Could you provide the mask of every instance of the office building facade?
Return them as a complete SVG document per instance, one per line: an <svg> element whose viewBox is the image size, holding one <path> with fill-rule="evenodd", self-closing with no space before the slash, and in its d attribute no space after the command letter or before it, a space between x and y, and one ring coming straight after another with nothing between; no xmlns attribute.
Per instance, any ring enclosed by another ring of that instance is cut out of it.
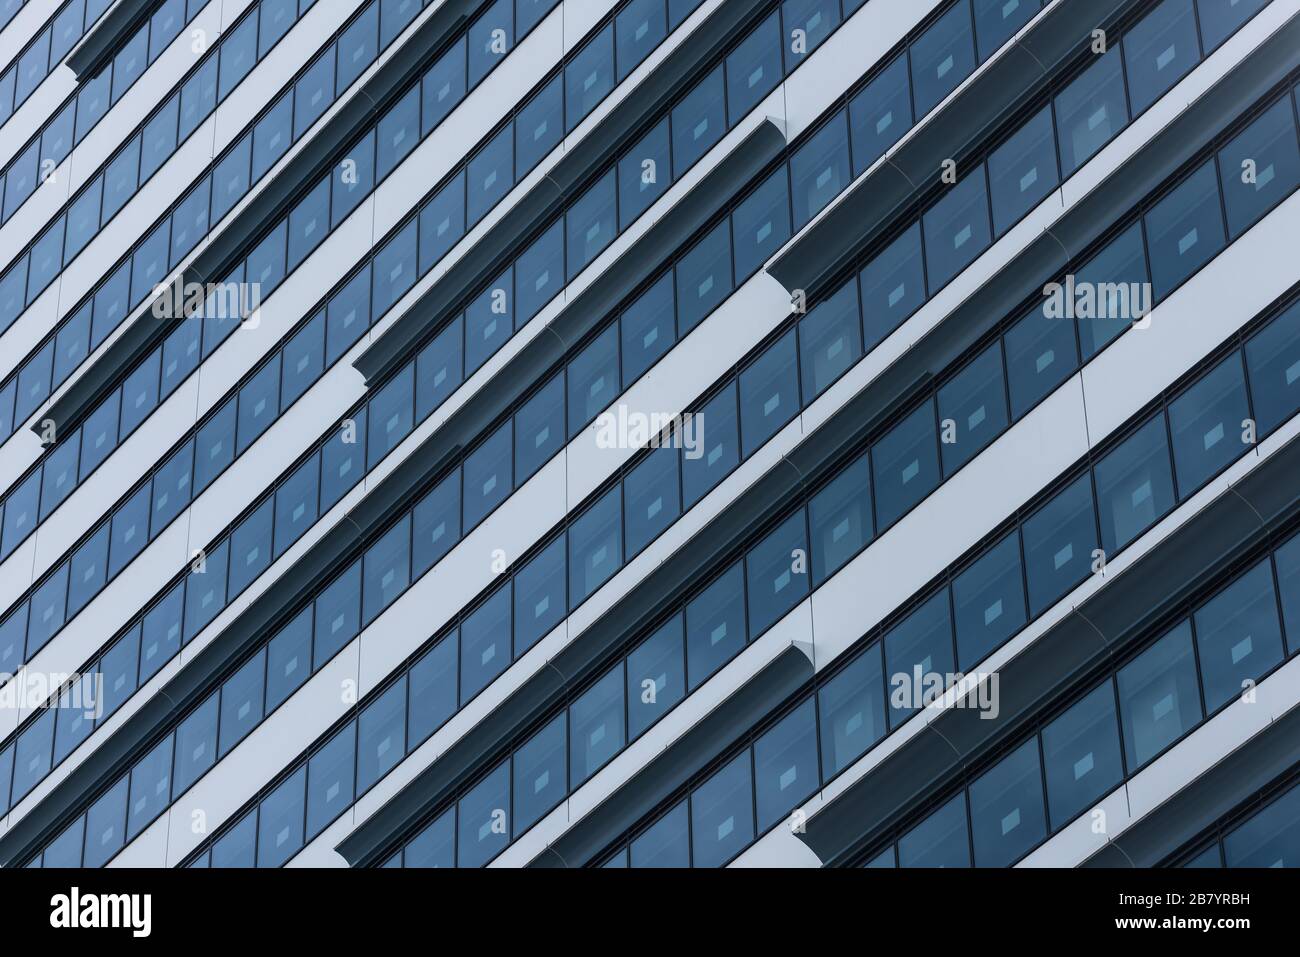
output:
<svg viewBox="0 0 1300 957"><path fill-rule="evenodd" d="M1300 860L1300 271L1300 0L11 0L0 9L0 366L0 864L11 867L1295 866Z"/></svg>

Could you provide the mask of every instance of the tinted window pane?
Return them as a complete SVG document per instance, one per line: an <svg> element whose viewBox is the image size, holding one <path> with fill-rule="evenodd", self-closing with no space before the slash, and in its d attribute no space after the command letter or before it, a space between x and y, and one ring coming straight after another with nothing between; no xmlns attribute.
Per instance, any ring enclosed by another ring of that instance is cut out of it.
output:
<svg viewBox="0 0 1300 957"><path fill-rule="evenodd" d="M995 342L938 391L938 408L944 475L948 477L1007 428L1008 418L1001 347Z"/></svg>
<svg viewBox="0 0 1300 957"><path fill-rule="evenodd" d="M1025 611L1022 574L1017 536L1012 532L953 581L953 601L955 610L959 668L967 673L1025 623Z"/></svg>
<svg viewBox="0 0 1300 957"><path fill-rule="evenodd" d="M1230 238L1235 238L1265 212L1291 192L1300 180L1300 149L1297 145L1295 121L1291 103L1283 98L1252 123L1219 153Z"/></svg>
<svg viewBox="0 0 1300 957"><path fill-rule="evenodd" d="M856 283L850 282L845 284L828 299L815 307L799 323L799 340L801 363L803 402L807 405L862 356L861 330Z"/></svg>
<svg viewBox="0 0 1300 957"><path fill-rule="evenodd" d="M742 649L746 643L743 572L741 564L737 563L687 605L686 613L687 655L690 689L695 688Z"/></svg>
<svg viewBox="0 0 1300 957"><path fill-rule="evenodd" d="M1165 0L1159 7L1128 31L1123 40L1134 115L1140 114L1199 61L1200 55L1192 0Z"/></svg>
<svg viewBox="0 0 1300 957"><path fill-rule="evenodd" d="M691 865L689 826L690 822L686 800L682 802L648 828L630 844L631 867L636 868L685 868Z"/></svg>
<svg viewBox="0 0 1300 957"><path fill-rule="evenodd" d="M1146 225L1155 298L1161 299L1217 253L1224 246L1224 228L1214 164L1211 160L1157 203L1146 217Z"/></svg>
<svg viewBox="0 0 1300 957"><path fill-rule="evenodd" d="M1214 711L1234 697L1243 695L1284 657L1271 565L1264 560L1220 593L1195 613L1194 620L1198 656L1207 710Z"/></svg>
<svg viewBox="0 0 1300 957"><path fill-rule="evenodd" d="M877 523L880 529L886 529L939 483L937 442L933 405L928 403L912 413L872 447L871 454L873 468Z"/></svg>
<svg viewBox="0 0 1300 957"><path fill-rule="evenodd" d="M1098 546L1090 476L1085 474L1058 493L1025 522L1023 531L1031 616L1037 615L1087 576L1094 566L1094 551Z"/></svg>
<svg viewBox="0 0 1300 957"><path fill-rule="evenodd" d="M1117 785L1123 776L1118 722L1116 718L1114 688L1109 679L1043 729L1043 745L1051 823L1053 828L1059 828L1086 810L1088 806Z"/></svg>
<svg viewBox="0 0 1300 957"><path fill-rule="evenodd" d="M822 583L870 540L873 532L869 464L867 455L861 455L812 499L809 505L809 523L811 531L811 556L813 579L816 584Z"/></svg>
<svg viewBox="0 0 1300 957"><path fill-rule="evenodd" d="M783 818L819 786L815 704L810 697L757 740L754 746L754 767L757 803L758 830L763 831Z"/></svg>
<svg viewBox="0 0 1300 957"><path fill-rule="evenodd" d="M565 775L566 751L566 715L561 713L515 752L513 757L514 771L514 835L520 835L560 801L567 793Z"/></svg>
<svg viewBox="0 0 1300 957"><path fill-rule="evenodd" d="M363 793L399 762L406 752L405 730L407 693L405 675L365 707L359 719L357 745L357 788Z"/></svg>
<svg viewBox="0 0 1300 957"><path fill-rule="evenodd" d="M745 751L691 794L691 806L693 867L720 867L754 839L754 814L749 751Z"/></svg>
<svg viewBox="0 0 1300 957"><path fill-rule="evenodd" d="M818 691L823 773L828 779L848 766L885 734L885 705L880 646L878 642L873 644Z"/></svg>
<svg viewBox="0 0 1300 957"><path fill-rule="evenodd" d="M461 688L460 695L462 703L468 701L506 668L510 664L511 607L509 587L502 587L468 615L461 627Z"/></svg>
<svg viewBox="0 0 1300 957"><path fill-rule="evenodd" d="M966 801L964 793L959 794L902 837L898 845L898 866L903 867L971 867L969 840L967 830Z"/></svg>
<svg viewBox="0 0 1300 957"><path fill-rule="evenodd" d="M971 821L976 867L1000 867L1010 865L1046 836L1046 819L1037 738L1031 738L970 785Z"/></svg>
<svg viewBox="0 0 1300 957"><path fill-rule="evenodd" d="M989 165L995 235L1004 233L1057 185L1056 139L1050 109L1045 107L1025 123L1001 146L990 156Z"/></svg>
<svg viewBox="0 0 1300 957"><path fill-rule="evenodd" d="M622 562L621 523L622 513L620 487L615 487L574 521L569 531L570 606L575 607L590 595L620 567Z"/></svg>
<svg viewBox="0 0 1300 957"><path fill-rule="evenodd" d="M578 698L571 707L571 787L576 788L612 758L624 745L624 675L622 667L615 667Z"/></svg>
<svg viewBox="0 0 1300 957"><path fill-rule="evenodd" d="M1246 427L1249 413L1240 354L1234 353L1208 373L1170 405L1170 425L1173 437L1175 467L1180 497L1184 498L1248 448Z"/></svg>
<svg viewBox="0 0 1300 957"><path fill-rule="evenodd" d="M756 636L778 620L809 592L804 510L800 509L749 551L746 557L746 571L750 634Z"/></svg>
<svg viewBox="0 0 1300 957"><path fill-rule="evenodd" d="M1059 133L1062 173L1067 177L1078 169L1128 123L1128 117L1121 54L1118 46L1113 46L1071 82L1054 100Z"/></svg>
<svg viewBox="0 0 1300 957"><path fill-rule="evenodd" d="M514 577L515 625L515 656L521 655L540 639L563 618L566 608L566 591L565 537L559 536L532 559Z"/></svg>
<svg viewBox="0 0 1300 957"><path fill-rule="evenodd" d="M1300 305L1292 307L1270 323L1246 343L1246 354L1258 435L1266 435L1288 418L1300 407Z"/></svg>
<svg viewBox="0 0 1300 957"><path fill-rule="evenodd" d="M925 299L924 269L921 248L921 229L919 224L912 226L872 259L860 274L865 349L869 351L913 313Z"/></svg>
<svg viewBox="0 0 1300 957"><path fill-rule="evenodd" d="M729 122L734 125L768 93L780 81L782 73L781 58L782 41L779 12L774 11L771 16L752 32L727 59L727 94Z"/></svg>
<svg viewBox="0 0 1300 957"><path fill-rule="evenodd" d="M736 397L734 388L728 388L710 401L693 417L694 441L683 453L683 491L686 507L692 506L718 483L740 461L736 425Z"/></svg>
<svg viewBox="0 0 1300 957"><path fill-rule="evenodd" d="M940 289L989 245L990 239L984 166L968 173L925 213L923 220L926 243L926 260L928 271L928 286L932 294Z"/></svg>
<svg viewBox="0 0 1300 957"><path fill-rule="evenodd" d="M915 104L918 116L924 116L955 88L975 68L975 53L971 27L971 13L967 3L958 3L923 34L912 46L910 51Z"/></svg>
<svg viewBox="0 0 1300 957"><path fill-rule="evenodd" d="M1201 720L1202 714L1197 682L1190 626L1184 622L1120 670L1117 677L1125 748L1130 772L1148 761Z"/></svg>
<svg viewBox="0 0 1300 957"><path fill-rule="evenodd" d="M1174 498L1164 418L1159 416L1145 425L1099 462L1094 470L1101 522L1102 547L1108 557L1125 546L1172 507Z"/></svg>
<svg viewBox="0 0 1300 957"><path fill-rule="evenodd" d="M798 413L800 406L797 352L795 341L795 331L791 330L765 350L757 359L741 372L739 383L743 458L749 457Z"/></svg>
<svg viewBox="0 0 1300 957"><path fill-rule="evenodd" d="M628 739L635 739L685 695L685 660L683 640L682 619L680 613L644 641L627 658Z"/></svg>
<svg viewBox="0 0 1300 957"><path fill-rule="evenodd" d="M486 863L504 848L509 840L510 776L509 762L504 762L471 790L459 802L457 815L458 827L458 867L479 867Z"/></svg>

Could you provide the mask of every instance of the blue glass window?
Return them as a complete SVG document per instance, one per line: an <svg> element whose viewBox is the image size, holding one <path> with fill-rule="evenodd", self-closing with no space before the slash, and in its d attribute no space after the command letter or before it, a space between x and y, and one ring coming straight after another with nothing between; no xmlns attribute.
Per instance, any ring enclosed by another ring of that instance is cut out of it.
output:
<svg viewBox="0 0 1300 957"><path fill-rule="evenodd" d="M511 609L510 590L508 586L499 589L467 616L461 627L461 702L467 702L510 665Z"/></svg>
<svg viewBox="0 0 1300 957"><path fill-rule="evenodd" d="M734 125L765 97L782 79L781 51L783 47L778 11L774 11L765 21L753 30L727 58L727 99L729 123Z"/></svg>
<svg viewBox="0 0 1300 957"><path fill-rule="evenodd" d="M404 675L363 709L358 722L357 767L357 787L359 792L364 792L380 779L406 755L405 731L407 691Z"/></svg>
<svg viewBox="0 0 1300 957"><path fill-rule="evenodd" d="M1176 473L1180 498L1185 498L1212 476L1246 450L1245 434L1249 413L1241 357L1234 353L1201 378L1169 406L1169 411Z"/></svg>
<svg viewBox="0 0 1300 957"><path fill-rule="evenodd" d="M740 374L739 386L742 438L742 458L748 458L798 413L800 408L797 352L794 330L790 330L779 340L771 345Z"/></svg>
<svg viewBox="0 0 1300 957"><path fill-rule="evenodd" d="M632 651L627 658L627 684L628 740L634 740L685 696L685 660L682 617L679 613L659 628Z"/></svg>
<svg viewBox="0 0 1300 957"><path fill-rule="evenodd" d="M219 754L223 757L250 732L261 720L263 715L266 655L264 651L260 651L224 682L221 690Z"/></svg>
<svg viewBox="0 0 1300 957"><path fill-rule="evenodd" d="M757 826L760 833L775 824L792 811L797 804L812 793L819 785L816 715L814 699L809 698L758 739L754 746L754 772L756 793Z"/></svg>
<svg viewBox="0 0 1300 957"><path fill-rule="evenodd" d="M1008 417L1001 349L995 342L938 390L938 404L942 456L945 476L949 476L1006 429L1009 421Z"/></svg>
<svg viewBox="0 0 1300 957"><path fill-rule="evenodd" d="M752 781L749 752L745 751L693 792L691 796L692 854L694 867L720 867L753 841L755 834Z"/></svg>
<svg viewBox="0 0 1300 957"><path fill-rule="evenodd" d="M735 208L732 218L735 273L738 278L745 278L760 267L791 236L789 183L786 169L782 166Z"/></svg>
<svg viewBox="0 0 1300 957"><path fill-rule="evenodd" d="M971 784L970 791L971 832L973 837L975 865L981 867L1008 867L1046 837L1046 822L1038 741L1032 737Z"/></svg>
<svg viewBox="0 0 1300 957"><path fill-rule="evenodd" d="M571 762L571 776L570 787L576 789L623 748L625 743L624 726L624 676L622 667L615 667L608 672L577 699L570 708Z"/></svg>
<svg viewBox="0 0 1300 957"><path fill-rule="evenodd" d="M564 135L563 108L563 77L557 76L521 108L515 118L515 147L516 153L515 168L520 176L531 170L558 144Z"/></svg>
<svg viewBox="0 0 1300 957"><path fill-rule="evenodd" d="M515 455L517 475L516 483L520 484L528 478L559 450L564 440L564 380L562 375L555 375L525 403L515 415Z"/></svg>
<svg viewBox="0 0 1300 957"><path fill-rule="evenodd" d="M920 224L914 224L873 258L861 271L860 279L865 349L869 351L914 313L925 300L925 283Z"/></svg>
<svg viewBox="0 0 1300 957"><path fill-rule="evenodd" d="M1207 710L1212 712L1235 697L1241 695L1283 659L1282 637L1277 610L1277 600L1270 563L1263 560L1199 609L1194 616L1197 650Z"/></svg>
<svg viewBox="0 0 1300 957"><path fill-rule="evenodd" d="M1099 462L1094 470L1101 522L1102 547L1108 557L1124 547L1172 507L1174 496L1164 418L1157 416L1138 430Z"/></svg>
<svg viewBox="0 0 1300 957"><path fill-rule="evenodd" d="M873 526L871 510L870 471L868 458L864 453L849 465L811 499L809 506L809 522L811 530L811 559L814 582L821 584L862 548L872 538Z"/></svg>
<svg viewBox="0 0 1300 957"><path fill-rule="evenodd" d="M955 578L953 585L953 599L955 614L959 668L964 672L969 672L1022 626L1026 619L1024 591L1018 539L1015 533L1011 533Z"/></svg>
<svg viewBox="0 0 1300 957"><path fill-rule="evenodd" d="M1284 97L1267 110L1220 151L1219 158L1230 239L1235 239L1256 220L1290 193L1300 181L1300 147L1298 147L1294 114L1290 103Z"/></svg>
<svg viewBox="0 0 1300 957"><path fill-rule="evenodd" d="M727 127L723 67L719 66L691 90L674 108L671 115L673 162L673 168L680 177L721 138Z"/></svg>
<svg viewBox="0 0 1300 957"><path fill-rule="evenodd" d="M1145 217L1155 298L1161 299L1221 250L1224 244L1224 226L1214 162L1210 160L1161 199Z"/></svg>
<svg viewBox="0 0 1300 957"><path fill-rule="evenodd" d="M1055 100L1055 110L1059 133L1062 174L1067 178L1094 155L1128 123L1128 115L1120 47L1114 46L1092 64L1062 90Z"/></svg>
<svg viewBox="0 0 1300 957"><path fill-rule="evenodd" d="M1300 408L1300 304L1290 308L1273 320L1248 341L1245 349L1258 435L1267 435Z"/></svg>
<svg viewBox="0 0 1300 957"><path fill-rule="evenodd" d="M883 737L885 730L885 704L880 642L870 646L822 686L818 693L818 709L821 725L822 768L824 777L829 778L845 768Z"/></svg>
<svg viewBox="0 0 1300 957"><path fill-rule="evenodd" d="M732 291L732 264L727 221L720 223L683 256L676 266L676 284L678 303L679 336L684 337Z"/></svg>
<svg viewBox="0 0 1300 957"><path fill-rule="evenodd" d="M186 792L217 759L217 694L209 694L208 698L175 730L175 770L174 793L178 795Z"/></svg>
<svg viewBox="0 0 1300 957"><path fill-rule="evenodd" d="M510 839L510 765L508 761L502 763L469 791L459 802L457 810L458 836L458 868L481 867L503 849Z"/></svg>
<svg viewBox="0 0 1300 957"><path fill-rule="evenodd" d="M305 790L306 768L301 767L261 802L258 819L257 867L267 868L281 866L301 848L303 843L305 815Z"/></svg>
<svg viewBox="0 0 1300 957"><path fill-rule="evenodd" d="M1058 493L1025 522L1023 532L1029 594L1030 615L1037 615L1087 576L1094 565L1094 551L1098 546L1090 476L1085 474Z"/></svg>
<svg viewBox="0 0 1300 957"><path fill-rule="evenodd" d="M965 793L960 793L902 837L898 844L898 867L952 867L965 868L971 866L970 849L968 836Z"/></svg>
<svg viewBox="0 0 1300 957"><path fill-rule="evenodd" d="M520 835L566 796L566 715L562 712L517 750L513 756L514 798L514 835Z"/></svg>
<svg viewBox="0 0 1300 957"><path fill-rule="evenodd" d="M923 215L929 290L933 294L943 287L982 252L990 243L987 197L984 166L971 170Z"/></svg>
<svg viewBox="0 0 1300 957"><path fill-rule="evenodd" d="M1123 38L1124 51L1134 116L1140 114L1201 60L1192 0L1165 0L1162 4L1130 29Z"/></svg>
<svg viewBox="0 0 1300 957"><path fill-rule="evenodd" d="M685 868L691 865L690 820L686 801L682 801L631 842L630 849L631 868Z"/></svg>
<svg viewBox="0 0 1300 957"><path fill-rule="evenodd" d="M572 131L614 87L614 29L612 23L590 40L583 47L565 66L567 128Z"/></svg>
<svg viewBox="0 0 1300 957"><path fill-rule="evenodd" d="M686 611L686 626L689 687L693 690L739 652L746 644L744 589L742 565L737 562L688 604Z"/></svg>
<svg viewBox="0 0 1300 957"><path fill-rule="evenodd" d="M349 723L337 733L309 759L307 771L306 836L309 841L349 806L354 798L353 781L356 758L355 747L356 723Z"/></svg>
<svg viewBox="0 0 1300 957"><path fill-rule="evenodd" d="M1202 720L1202 707L1198 689L1190 626L1185 621L1139 655L1120 670L1117 677L1124 745L1130 774Z"/></svg>
<svg viewBox="0 0 1300 957"><path fill-rule="evenodd" d="M454 471L426 495L416 506L413 512L413 577L418 577L426 571L460 539L460 474Z"/></svg>
<svg viewBox="0 0 1300 957"><path fill-rule="evenodd" d="M934 405L927 403L910 414L874 445L871 450L878 529L885 530L939 484L939 468Z"/></svg>
<svg viewBox="0 0 1300 957"><path fill-rule="evenodd" d="M682 479L685 507L689 508L715 486L737 465L739 458L737 429L736 392L733 386L728 388L707 402L703 408L694 414L691 424L692 442L683 450Z"/></svg>
<svg viewBox="0 0 1300 957"><path fill-rule="evenodd" d="M318 670L351 640L359 631L361 579L361 561L356 561L316 598L314 613L314 634L313 671Z"/></svg>
<svg viewBox="0 0 1300 957"><path fill-rule="evenodd" d="M804 510L800 509L751 549L746 557L747 590L750 634L757 635L776 622L809 592L807 547Z"/></svg>
<svg viewBox="0 0 1300 957"><path fill-rule="evenodd" d="M679 455L675 449L664 447L654 450L624 478L626 553L629 557L636 555L679 516L681 509L678 470Z"/></svg>
<svg viewBox="0 0 1300 957"><path fill-rule="evenodd" d="M673 180L670 151L669 124L666 117L626 153L618 162L619 200L619 229L625 229L665 192Z"/></svg>
<svg viewBox="0 0 1300 957"><path fill-rule="evenodd" d="M568 532L569 547L570 607L576 607L615 573L622 564L621 526L622 522L621 486L615 486L574 521Z"/></svg>
<svg viewBox="0 0 1300 957"><path fill-rule="evenodd" d="M402 519L366 550L363 563L363 624L368 624L406 589L410 582L410 539L411 531L409 515L404 515Z"/></svg>
<svg viewBox="0 0 1300 957"><path fill-rule="evenodd" d="M1085 811L1090 805L1117 785L1123 776L1118 719L1116 715L1114 690L1109 679L1054 720L1043 730L1042 737L1051 825L1059 828Z"/></svg>
<svg viewBox="0 0 1300 957"><path fill-rule="evenodd" d="M565 538L559 535L515 575L514 581L515 625L515 658L524 653L563 618L566 608L566 585Z"/></svg>
<svg viewBox="0 0 1300 957"><path fill-rule="evenodd" d="M1055 132L1050 108L1045 107L1027 121L1004 143L993 152L989 160L990 181L995 234L1002 234L1027 213L1058 184Z"/></svg>

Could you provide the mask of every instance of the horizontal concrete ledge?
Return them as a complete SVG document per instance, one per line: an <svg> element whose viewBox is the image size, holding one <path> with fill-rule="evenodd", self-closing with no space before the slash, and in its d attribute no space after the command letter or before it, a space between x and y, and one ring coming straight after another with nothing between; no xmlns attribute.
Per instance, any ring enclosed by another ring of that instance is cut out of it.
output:
<svg viewBox="0 0 1300 957"><path fill-rule="evenodd" d="M157 4L152 0L120 0L97 21L90 31L85 34L64 61L71 69L79 81L96 72L112 57L129 34L148 18Z"/></svg>
<svg viewBox="0 0 1300 957"><path fill-rule="evenodd" d="M1108 668L1112 657L1152 630L1242 556L1266 542L1276 529L1300 515L1300 489L1292 478L1300 467L1300 439L1293 439L1237 485L1219 497L1000 669L998 717L986 720L976 708L950 708L806 822L806 833L797 836L828 866L835 866L868 845L962 768L1016 735L1051 700Z"/></svg>
<svg viewBox="0 0 1300 957"><path fill-rule="evenodd" d="M393 93L420 70L487 0L449 0L436 10L347 101L273 178L259 187L259 201L250 203L223 227L180 276L181 283L219 281L249 249L264 227L292 208L306 185L332 166L350 140L386 108ZM156 320L149 307L49 406L45 419L54 420L61 434L68 424L75 423L141 359L174 328L179 319ZM32 430L40 433L39 423L33 423Z"/></svg>
<svg viewBox="0 0 1300 957"><path fill-rule="evenodd" d="M1158 810L1130 826L1101 850L1083 862L1081 867L1155 867L1174 848L1184 845L1219 819L1250 799L1278 777L1294 767L1300 756L1300 706L1274 722L1170 799Z"/></svg>
<svg viewBox="0 0 1300 957"><path fill-rule="evenodd" d="M470 291L498 273L520 250L536 226L584 188L593 173L643 132L647 122L661 107L698 78L723 46L746 27L766 0L730 0L719 7L592 131L562 157L553 170L526 194L391 327L354 364L369 385L399 365L426 332L460 309Z"/></svg>
<svg viewBox="0 0 1300 957"><path fill-rule="evenodd" d="M766 270L788 289L803 289L812 296L884 232L892 221L934 187L941 162L949 158L960 162L993 130L1081 58L1088 56L1088 41L1094 28L1109 29L1140 0L1094 0L1088 3L1065 2L1051 11L1023 37L1001 55L889 157L858 182L835 207Z"/></svg>

